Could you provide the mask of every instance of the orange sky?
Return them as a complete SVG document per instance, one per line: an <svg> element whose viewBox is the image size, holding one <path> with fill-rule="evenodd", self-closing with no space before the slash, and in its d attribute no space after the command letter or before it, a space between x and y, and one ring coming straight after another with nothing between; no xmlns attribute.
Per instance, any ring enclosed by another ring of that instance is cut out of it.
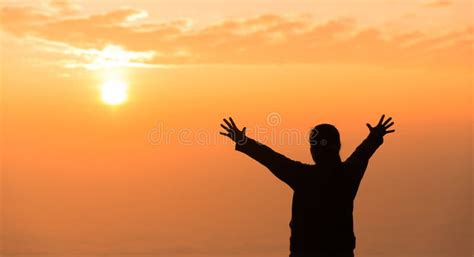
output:
<svg viewBox="0 0 474 257"><path fill-rule="evenodd" d="M288 248L291 190L255 162L234 150L232 143L217 135L221 118L231 115L254 137L292 158L307 162L311 160L305 137L312 126L323 122L334 123L341 132L343 160L368 133L365 123L376 121L381 112L394 116L397 132L386 139L385 143L372 159L356 200L355 217L358 254L369 257L427 256L464 256L470 253L472 238L472 57L473 44L472 1L190 1L83 1L20 1L0 3L1 109L2 237L2 256L75 256L86 257L113 256L286 256ZM112 80L128 85L126 102L112 106L101 101L101 87ZM296 138L284 138L291 131Z"/></svg>

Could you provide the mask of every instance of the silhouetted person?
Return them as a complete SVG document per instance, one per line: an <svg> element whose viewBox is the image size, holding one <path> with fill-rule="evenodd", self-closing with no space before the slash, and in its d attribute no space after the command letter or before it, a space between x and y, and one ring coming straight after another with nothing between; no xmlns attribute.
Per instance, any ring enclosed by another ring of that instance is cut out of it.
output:
<svg viewBox="0 0 474 257"><path fill-rule="evenodd" d="M270 148L245 136L246 128L239 130L232 119L224 119L225 124L220 124L226 131L221 133L236 142L236 150L241 151L265 166L277 177L291 187L294 192L292 206L290 249L290 257L352 257L356 242L353 227L353 203L360 183L368 164L369 159L383 142L383 136L395 130L387 130L395 123L390 118L384 121L384 114L375 128L367 124L370 131L369 135L357 148L346 161L342 162L339 153L341 146L339 132L332 124L320 124L313 128L310 134L310 149L312 157L316 164L311 165L292 160L274 151Z"/></svg>

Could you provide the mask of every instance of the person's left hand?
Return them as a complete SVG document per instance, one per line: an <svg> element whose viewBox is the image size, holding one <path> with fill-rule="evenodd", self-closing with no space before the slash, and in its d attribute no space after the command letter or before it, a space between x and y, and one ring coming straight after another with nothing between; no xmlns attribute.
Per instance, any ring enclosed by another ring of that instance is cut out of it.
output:
<svg viewBox="0 0 474 257"><path fill-rule="evenodd" d="M391 117L384 121L385 117L383 114L378 123L375 127L372 127L368 122L367 125L368 129L369 127L370 133L370 134L381 137L385 136L387 134L395 132L395 130L388 130L390 127L394 125L394 122L389 122L393 119Z"/></svg>

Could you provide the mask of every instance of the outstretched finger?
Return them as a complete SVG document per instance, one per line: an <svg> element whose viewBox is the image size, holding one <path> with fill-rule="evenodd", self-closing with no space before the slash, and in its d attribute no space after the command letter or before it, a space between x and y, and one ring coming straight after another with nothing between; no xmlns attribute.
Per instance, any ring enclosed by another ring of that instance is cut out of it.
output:
<svg viewBox="0 0 474 257"><path fill-rule="evenodd" d="M385 122L384 121L382 125L385 126L392 120L392 117L388 118Z"/></svg>
<svg viewBox="0 0 474 257"><path fill-rule="evenodd" d="M369 129L370 130L374 129L373 128L368 122L366 125Z"/></svg>
<svg viewBox="0 0 474 257"><path fill-rule="evenodd" d="M219 125L224 129L229 132L231 131L230 128L229 128L226 126L222 124Z"/></svg>
<svg viewBox="0 0 474 257"><path fill-rule="evenodd" d="M386 134L395 132L395 130L389 130L385 132Z"/></svg>
<svg viewBox="0 0 474 257"><path fill-rule="evenodd" d="M385 117L385 115L383 114L380 119L377 125L377 126L381 125Z"/></svg>
<svg viewBox="0 0 474 257"><path fill-rule="evenodd" d="M226 121L228 120L224 118L223 121L227 124L228 128L231 128L229 129L233 128L230 122L228 121Z"/></svg>
<svg viewBox="0 0 474 257"><path fill-rule="evenodd" d="M237 127L235 123L231 117L229 117L230 121L235 129L237 129Z"/></svg>
<svg viewBox="0 0 474 257"><path fill-rule="evenodd" d="M392 122L384 127L386 128L384 129L387 129L394 125L394 122Z"/></svg>
<svg viewBox="0 0 474 257"><path fill-rule="evenodd" d="M228 133L220 132L218 133L224 136L228 136L227 137L231 138L230 134Z"/></svg>

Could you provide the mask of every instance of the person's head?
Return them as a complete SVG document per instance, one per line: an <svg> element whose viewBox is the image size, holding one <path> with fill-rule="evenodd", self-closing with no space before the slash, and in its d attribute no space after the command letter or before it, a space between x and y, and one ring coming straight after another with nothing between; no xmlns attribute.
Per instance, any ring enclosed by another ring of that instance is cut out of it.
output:
<svg viewBox="0 0 474 257"><path fill-rule="evenodd" d="M330 162L340 161L339 153L341 145L339 132L336 127L330 124L319 124L312 129L310 133L310 149L313 160L317 163L321 163Z"/></svg>

